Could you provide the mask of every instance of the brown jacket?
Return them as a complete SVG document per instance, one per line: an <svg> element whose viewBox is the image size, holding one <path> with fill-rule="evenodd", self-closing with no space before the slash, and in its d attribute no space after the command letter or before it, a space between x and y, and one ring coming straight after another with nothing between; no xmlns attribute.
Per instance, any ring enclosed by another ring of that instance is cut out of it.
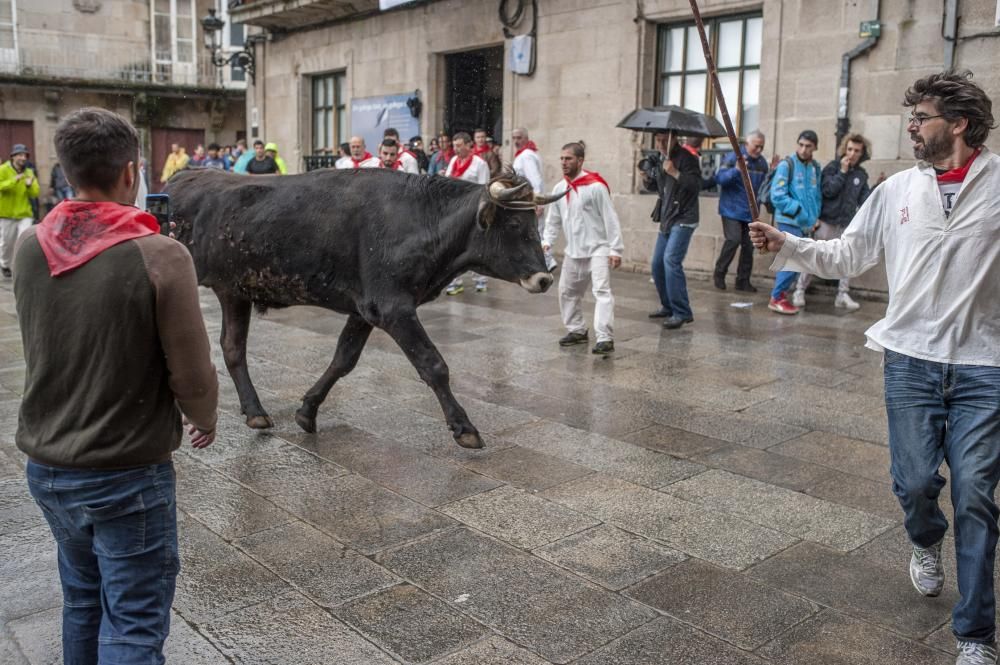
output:
<svg viewBox="0 0 1000 665"><path fill-rule="evenodd" d="M72 468L128 468L167 461L182 441L181 412L198 428L207 431L215 429L219 379L210 358L209 342L200 309L195 272L190 255L180 243L161 235L152 235L114 245L80 267L53 278L33 227L19 238L14 267L14 290L26 361L26 379L16 439L17 447L39 463Z"/></svg>

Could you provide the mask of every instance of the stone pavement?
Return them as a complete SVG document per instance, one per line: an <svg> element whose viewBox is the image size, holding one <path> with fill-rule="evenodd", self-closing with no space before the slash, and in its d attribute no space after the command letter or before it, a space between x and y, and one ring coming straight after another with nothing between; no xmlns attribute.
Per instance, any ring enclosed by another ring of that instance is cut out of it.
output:
<svg viewBox="0 0 1000 665"><path fill-rule="evenodd" d="M444 298L421 309L422 320L451 367L453 388L488 443L482 452L454 445L433 395L387 336L374 333L355 372L336 386L320 411L318 435L304 435L292 421L301 396L329 363L344 316L300 307L256 316L250 333L251 374L277 426L269 433L250 432L243 423L230 379L224 374L219 439L210 449L177 454L182 568L177 587L168 662L188 665L236 663L369 665L394 662L451 665L847 664L952 663L949 611L957 596L950 538L946 592L938 599L920 599L907 577L908 546L889 481L879 355L863 349L863 330L880 317L885 305L866 301L855 315L834 311L831 296L816 295L798 318L768 313L764 289L750 298L692 282L696 323L670 332L645 318L656 297L644 275L615 274L617 353L600 359L583 347L562 350L555 289L539 297L493 279L487 293ZM53 541L22 480L23 458L13 445L24 368L9 281L0 286L0 664L58 664L60 603ZM213 341L220 331L219 307L207 291L202 300Z"/></svg>

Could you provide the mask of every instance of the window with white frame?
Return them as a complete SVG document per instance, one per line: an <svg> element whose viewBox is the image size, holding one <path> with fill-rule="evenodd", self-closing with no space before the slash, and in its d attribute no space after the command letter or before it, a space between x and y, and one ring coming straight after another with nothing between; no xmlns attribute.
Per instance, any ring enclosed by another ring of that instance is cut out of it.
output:
<svg viewBox="0 0 1000 665"><path fill-rule="evenodd" d="M15 0L0 0L0 71L9 71L15 69L17 65L16 4Z"/></svg>
<svg viewBox="0 0 1000 665"><path fill-rule="evenodd" d="M346 103L344 97L344 89L345 73L336 73L312 77L312 93L311 97L312 115L312 142L313 152L317 154L324 153L336 154L338 146L346 140Z"/></svg>
<svg viewBox="0 0 1000 665"><path fill-rule="evenodd" d="M759 96L762 37L762 16L757 14L705 19L705 28L716 64L720 83L735 129L740 136L759 127ZM709 77L702 44L696 26L692 23L663 24L659 30L659 58L657 68L657 103L677 105L721 118L721 113Z"/></svg>
<svg viewBox="0 0 1000 665"><path fill-rule="evenodd" d="M196 29L195 0L152 0L153 24L152 37L153 56L155 65L154 80L161 82L166 82L196 84L196 58L195 41L197 34Z"/></svg>

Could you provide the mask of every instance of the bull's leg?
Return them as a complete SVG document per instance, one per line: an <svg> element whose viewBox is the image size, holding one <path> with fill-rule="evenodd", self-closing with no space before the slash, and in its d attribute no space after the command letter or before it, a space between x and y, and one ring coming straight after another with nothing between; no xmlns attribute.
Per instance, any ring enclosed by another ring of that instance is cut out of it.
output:
<svg viewBox="0 0 1000 665"><path fill-rule="evenodd" d="M246 422L249 427L259 429L272 428L272 422L260 402L259 398L250 378L246 361L246 346L251 314L251 301L228 294L216 291L222 310L222 331L220 341L226 366L235 384L240 401L242 411L246 416Z"/></svg>
<svg viewBox="0 0 1000 665"><path fill-rule="evenodd" d="M438 399L443 411L446 421L459 445L466 448L482 448L484 444L477 430L471 423L464 409L459 405L450 389L449 380L449 370L442 356L426 333L414 312L389 321L382 326L393 338L417 370L420 378L431 387Z"/></svg>
<svg viewBox="0 0 1000 665"><path fill-rule="evenodd" d="M328 368L316 383L304 396L302 405L296 413L295 420L303 430L310 433L316 432L316 417L319 406L326 398L336 381L351 372L356 365L373 327L358 315L350 315L339 337L334 357Z"/></svg>

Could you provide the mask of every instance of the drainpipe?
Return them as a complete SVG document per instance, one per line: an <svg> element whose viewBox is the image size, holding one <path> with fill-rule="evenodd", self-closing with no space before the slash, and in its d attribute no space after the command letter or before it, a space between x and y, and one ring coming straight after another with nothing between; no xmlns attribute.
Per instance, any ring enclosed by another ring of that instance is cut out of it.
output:
<svg viewBox="0 0 1000 665"><path fill-rule="evenodd" d="M946 0L945 5L944 20L942 34L945 41L944 54L944 70L953 70L957 41L958 11L958 0Z"/></svg>
<svg viewBox="0 0 1000 665"><path fill-rule="evenodd" d="M850 127L848 97L849 93L851 61L857 57L867 52L877 44L878 36L872 36L863 41L842 56L841 78L840 82L837 120L836 141L835 145L839 146L842 139L848 132ZM880 20L880 0L875 0L875 20Z"/></svg>

